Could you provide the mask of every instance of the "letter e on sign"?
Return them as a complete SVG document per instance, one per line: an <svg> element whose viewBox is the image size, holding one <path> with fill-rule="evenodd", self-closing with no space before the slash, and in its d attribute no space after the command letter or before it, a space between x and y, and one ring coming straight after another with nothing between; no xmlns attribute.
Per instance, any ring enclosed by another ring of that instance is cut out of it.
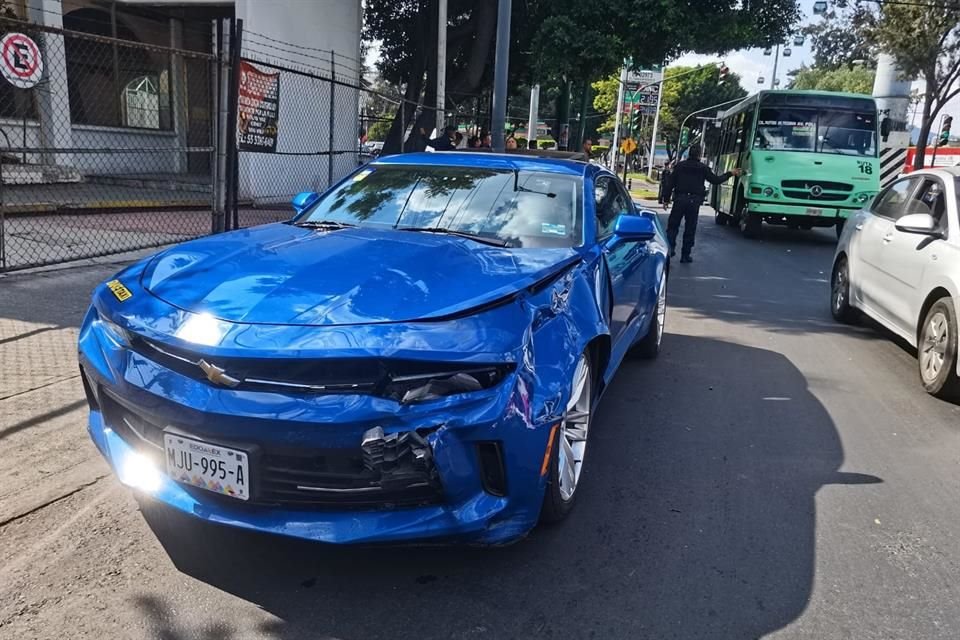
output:
<svg viewBox="0 0 960 640"><path fill-rule="evenodd" d="M22 33L9 33L0 38L0 71L5 79L18 88L27 89L34 87L41 79L43 71L42 57L38 46L34 40Z"/></svg>

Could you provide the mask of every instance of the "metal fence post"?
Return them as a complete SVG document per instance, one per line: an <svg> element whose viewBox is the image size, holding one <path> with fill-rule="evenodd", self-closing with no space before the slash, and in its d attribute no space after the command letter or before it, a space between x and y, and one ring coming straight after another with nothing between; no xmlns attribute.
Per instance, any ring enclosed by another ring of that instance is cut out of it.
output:
<svg viewBox="0 0 960 640"><path fill-rule="evenodd" d="M6 270L5 236L5 211L3 201L3 175L2 171L3 167L3 159L0 155L0 273Z"/></svg>
<svg viewBox="0 0 960 640"><path fill-rule="evenodd" d="M237 116L243 23L243 19L238 19L231 23L230 44L230 62L231 80L228 99L227 128L227 173L226 177L227 185L227 203L226 212L228 221L232 216L232 223L226 226L235 229L239 228L238 197L238 177Z"/></svg>
<svg viewBox="0 0 960 640"><path fill-rule="evenodd" d="M328 177L327 188L332 187L333 179L333 155L334 151L333 147L334 143L334 115L336 76L335 69L335 52L331 49L330 56L331 70L330 93L329 115L328 160Z"/></svg>

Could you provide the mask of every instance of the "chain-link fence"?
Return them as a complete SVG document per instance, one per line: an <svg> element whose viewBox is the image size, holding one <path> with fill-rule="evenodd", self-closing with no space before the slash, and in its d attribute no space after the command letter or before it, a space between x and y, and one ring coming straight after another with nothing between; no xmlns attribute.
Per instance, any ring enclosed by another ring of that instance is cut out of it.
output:
<svg viewBox="0 0 960 640"><path fill-rule="evenodd" d="M214 54L139 42L131 30L117 29L117 23L97 24L104 12L76 13L64 17L64 24L84 31L51 27L0 17L0 34L8 45L0 62L11 68L15 79L40 63L43 72L17 83L0 78L0 271L53 263L160 245L212 232L213 170L216 161L214 137L217 115L214 102L218 60ZM169 20L153 23L141 18L137 28L140 34L155 32L157 41L174 42L179 38ZM188 39L208 46L211 41L209 32L191 33ZM11 46L23 47L19 54L11 52Z"/></svg>

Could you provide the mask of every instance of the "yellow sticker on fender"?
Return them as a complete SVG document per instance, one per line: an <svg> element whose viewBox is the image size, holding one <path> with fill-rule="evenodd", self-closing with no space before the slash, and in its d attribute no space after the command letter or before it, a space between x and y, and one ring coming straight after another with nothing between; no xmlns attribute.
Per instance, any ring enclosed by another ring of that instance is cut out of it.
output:
<svg viewBox="0 0 960 640"><path fill-rule="evenodd" d="M113 280L106 283L106 285L120 302L122 302L132 297L132 292L128 289L118 280Z"/></svg>

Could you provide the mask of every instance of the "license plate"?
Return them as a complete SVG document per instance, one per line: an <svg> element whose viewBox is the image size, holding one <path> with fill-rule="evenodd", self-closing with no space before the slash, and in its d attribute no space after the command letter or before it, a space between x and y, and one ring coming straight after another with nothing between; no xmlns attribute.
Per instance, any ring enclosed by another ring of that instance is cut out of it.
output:
<svg viewBox="0 0 960 640"><path fill-rule="evenodd" d="M819 208L806 208L806 215L811 216L823 216L823 209Z"/></svg>
<svg viewBox="0 0 960 640"><path fill-rule="evenodd" d="M203 442L176 434L164 433L167 472L170 477L179 482L242 500L249 500L249 455L243 451Z"/></svg>

